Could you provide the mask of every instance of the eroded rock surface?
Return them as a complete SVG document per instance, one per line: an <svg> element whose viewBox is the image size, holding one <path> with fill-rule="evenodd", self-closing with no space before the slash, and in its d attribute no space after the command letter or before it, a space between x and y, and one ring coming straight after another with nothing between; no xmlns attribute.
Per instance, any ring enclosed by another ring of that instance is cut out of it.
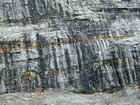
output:
<svg viewBox="0 0 140 105"><path fill-rule="evenodd" d="M139 50L140 46L140 1L138 0L64 0L1 0L0 5L0 76L0 92L34 91L37 88L41 88L45 89L50 88L59 88L73 90L85 89L90 90L95 89L98 91L103 91L109 88L121 87L136 82L140 82L140 58L139 60L140 52Z"/></svg>
<svg viewBox="0 0 140 105"><path fill-rule="evenodd" d="M60 90L48 90L43 92L25 93L9 93L2 95L0 95L0 104L3 105L7 104L14 105L50 105L139 105L140 103L140 91L138 88L134 87L127 87L122 90L112 94L110 94L102 92L100 93L98 92L94 94L87 94L89 95L83 94L78 94L72 93L68 91Z"/></svg>

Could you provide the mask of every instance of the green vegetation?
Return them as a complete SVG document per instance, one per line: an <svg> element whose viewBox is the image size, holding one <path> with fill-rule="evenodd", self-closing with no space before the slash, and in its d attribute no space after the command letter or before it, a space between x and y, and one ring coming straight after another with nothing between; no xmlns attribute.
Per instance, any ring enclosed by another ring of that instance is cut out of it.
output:
<svg viewBox="0 0 140 105"><path fill-rule="evenodd" d="M85 89L81 89L77 91L74 91L74 93L83 94L93 94L97 91L95 89L89 90L88 90L84 88Z"/></svg>
<svg viewBox="0 0 140 105"><path fill-rule="evenodd" d="M41 92L44 92L43 88L42 90L41 88Z"/></svg>
<svg viewBox="0 0 140 105"><path fill-rule="evenodd" d="M54 26L53 24L53 27L57 27L56 23Z"/></svg>

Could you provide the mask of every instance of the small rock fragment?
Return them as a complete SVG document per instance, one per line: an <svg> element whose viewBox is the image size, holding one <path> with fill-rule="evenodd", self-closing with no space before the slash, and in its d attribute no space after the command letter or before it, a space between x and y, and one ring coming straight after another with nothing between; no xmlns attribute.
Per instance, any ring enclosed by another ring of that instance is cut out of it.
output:
<svg viewBox="0 0 140 105"><path fill-rule="evenodd" d="M27 98L22 98L22 100L26 101L30 100Z"/></svg>

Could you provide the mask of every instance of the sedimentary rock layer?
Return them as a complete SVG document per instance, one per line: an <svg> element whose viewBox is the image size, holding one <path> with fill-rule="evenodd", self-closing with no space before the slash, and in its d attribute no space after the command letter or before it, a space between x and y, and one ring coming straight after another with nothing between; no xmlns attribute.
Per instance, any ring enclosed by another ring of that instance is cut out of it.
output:
<svg viewBox="0 0 140 105"><path fill-rule="evenodd" d="M1 0L0 7L0 81L0 92L30 91L40 88L46 89L49 88L58 88L74 90L85 89L89 90L95 89L98 91L102 91L108 89L108 88L123 87L128 84L140 81L140 65L139 61L140 51L140 35L140 2L137 0L95 0L97 1L89 0L41 0Z"/></svg>

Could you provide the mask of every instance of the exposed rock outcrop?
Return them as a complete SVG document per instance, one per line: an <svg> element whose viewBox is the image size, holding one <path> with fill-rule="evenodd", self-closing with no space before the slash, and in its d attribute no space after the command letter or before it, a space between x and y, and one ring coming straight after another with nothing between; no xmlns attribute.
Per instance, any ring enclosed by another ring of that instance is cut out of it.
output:
<svg viewBox="0 0 140 105"><path fill-rule="evenodd" d="M1 0L0 7L0 81L0 92L30 91L32 91L39 87L44 89L51 88L58 88L76 90L84 88L90 90L94 88L98 91L102 91L113 87L123 87L128 84L136 82L140 82L140 65L139 61L140 51L140 13L140 1L136 0L65 0Z"/></svg>

